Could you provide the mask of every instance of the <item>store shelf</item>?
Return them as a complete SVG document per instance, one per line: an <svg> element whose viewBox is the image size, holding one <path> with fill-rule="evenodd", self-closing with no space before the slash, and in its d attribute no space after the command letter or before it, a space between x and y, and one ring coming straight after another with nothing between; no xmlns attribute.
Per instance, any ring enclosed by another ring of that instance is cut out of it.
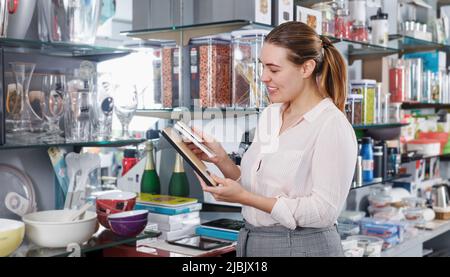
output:
<svg viewBox="0 0 450 277"><path fill-rule="evenodd" d="M241 117L260 113L260 109L252 108L247 109L231 108L196 108L192 109L184 108L175 108L173 109L153 109L137 110L136 116L152 117L164 119L169 119L178 120L185 119L183 120L196 119L216 119L220 118Z"/></svg>
<svg viewBox="0 0 450 277"><path fill-rule="evenodd" d="M409 125L409 123L382 123L384 124L380 124L362 125L352 125L355 130L359 130L374 129L381 129L392 128L396 128L403 127Z"/></svg>
<svg viewBox="0 0 450 277"><path fill-rule="evenodd" d="M67 142L62 138L45 141L41 139L37 138L37 135L31 136L33 135L28 136L14 137L7 135L6 144L4 145L0 145L0 150L31 148L38 148L61 147L67 146L76 147L120 147L130 145L136 145L144 142L146 140L142 138L124 139L114 139L107 141L97 141L75 142Z"/></svg>
<svg viewBox="0 0 450 277"><path fill-rule="evenodd" d="M121 34L141 39L152 40L175 41L179 45L187 45L192 37L198 37L230 32L244 27L252 29L263 29L270 30L274 27L272 26L245 20L232 20L230 21L226 21L207 23L203 24L185 25L173 26L165 28L147 29L127 31L121 32Z"/></svg>
<svg viewBox="0 0 450 277"><path fill-rule="evenodd" d="M417 109L450 109L450 104L429 103L421 103L403 102L401 108L406 110Z"/></svg>
<svg viewBox="0 0 450 277"><path fill-rule="evenodd" d="M400 179L405 178L411 177L411 175L409 174L400 174L400 175L389 177L386 179L382 181L370 182L366 182L361 185L363 186L356 187L352 187L351 190L364 188L367 187L380 184L383 184L395 181Z"/></svg>
<svg viewBox="0 0 450 277"><path fill-rule="evenodd" d="M76 57L94 61L101 61L126 55L133 51L129 49L120 49L100 46L83 44L63 43L44 42L36 40L28 40L5 38L0 38L0 47L4 48L7 51L22 53L38 53L51 56L68 57Z"/></svg>
<svg viewBox="0 0 450 277"><path fill-rule="evenodd" d="M130 244L135 245L137 241L147 239L155 238L161 235L161 232L153 231L145 231L137 236L128 238L115 235L113 232L102 227L89 241L84 244L80 246L80 252L81 256L88 253L117 246L126 244ZM25 246L25 256L30 257L67 257L73 255L74 251L69 249L63 248L38 248L31 246Z"/></svg>
<svg viewBox="0 0 450 277"><path fill-rule="evenodd" d="M416 161L424 159L438 158L442 161L450 161L450 153L447 154L435 155L427 156L419 155L415 155L411 157L410 157L406 155L402 155L401 160L402 163L406 163L414 161Z"/></svg>

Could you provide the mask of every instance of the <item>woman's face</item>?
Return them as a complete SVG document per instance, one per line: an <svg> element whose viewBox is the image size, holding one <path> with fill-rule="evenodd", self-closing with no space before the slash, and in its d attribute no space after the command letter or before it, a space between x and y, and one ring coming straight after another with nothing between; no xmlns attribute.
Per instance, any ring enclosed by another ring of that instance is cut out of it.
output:
<svg viewBox="0 0 450 277"><path fill-rule="evenodd" d="M296 65L288 60L288 50L270 43L265 43L262 48L261 52L260 61L262 63L263 69L261 79L264 83L266 85L270 100L273 103L282 103L291 101L298 96L305 84L304 77L304 72L301 66Z"/></svg>

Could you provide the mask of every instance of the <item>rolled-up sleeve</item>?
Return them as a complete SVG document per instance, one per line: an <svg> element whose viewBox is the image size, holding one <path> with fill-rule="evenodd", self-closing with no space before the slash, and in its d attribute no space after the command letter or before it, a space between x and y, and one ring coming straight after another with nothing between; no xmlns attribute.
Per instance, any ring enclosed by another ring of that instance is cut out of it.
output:
<svg viewBox="0 0 450 277"><path fill-rule="evenodd" d="M310 195L302 197L290 198L284 195L278 196L276 203L271 212L271 217L282 225L290 229L294 229L298 226L305 227L321 228L333 225L345 203L351 184L355 168L357 155L357 144L355 134L353 129L344 116L337 115L331 118L323 125L315 144L312 159L311 172L311 176L308 180L312 182L312 190Z"/></svg>

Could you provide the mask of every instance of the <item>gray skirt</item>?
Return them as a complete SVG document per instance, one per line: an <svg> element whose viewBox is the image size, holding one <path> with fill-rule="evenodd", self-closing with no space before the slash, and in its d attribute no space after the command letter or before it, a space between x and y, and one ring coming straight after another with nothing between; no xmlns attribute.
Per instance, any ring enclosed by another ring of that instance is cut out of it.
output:
<svg viewBox="0 0 450 277"><path fill-rule="evenodd" d="M291 230L282 226L262 227L255 227L246 222L245 227L240 230L237 246L237 256L240 257L343 257L344 255L339 234L335 225L327 228L303 228L299 227L295 230Z"/></svg>

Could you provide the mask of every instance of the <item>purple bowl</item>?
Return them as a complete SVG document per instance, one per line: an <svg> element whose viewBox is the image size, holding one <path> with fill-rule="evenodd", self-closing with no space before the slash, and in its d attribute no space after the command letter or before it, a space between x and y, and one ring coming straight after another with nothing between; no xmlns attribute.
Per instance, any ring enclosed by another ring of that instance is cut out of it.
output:
<svg viewBox="0 0 450 277"><path fill-rule="evenodd" d="M143 219L145 220L133 221L125 221L121 222L121 221L108 220L111 229L116 235L124 237L134 237L142 232L145 228L147 224L147 219Z"/></svg>
<svg viewBox="0 0 450 277"><path fill-rule="evenodd" d="M128 211L124 212L116 213L108 215L108 219L116 221L136 221L146 219L148 218L148 211L146 210L131 210L133 211Z"/></svg>

